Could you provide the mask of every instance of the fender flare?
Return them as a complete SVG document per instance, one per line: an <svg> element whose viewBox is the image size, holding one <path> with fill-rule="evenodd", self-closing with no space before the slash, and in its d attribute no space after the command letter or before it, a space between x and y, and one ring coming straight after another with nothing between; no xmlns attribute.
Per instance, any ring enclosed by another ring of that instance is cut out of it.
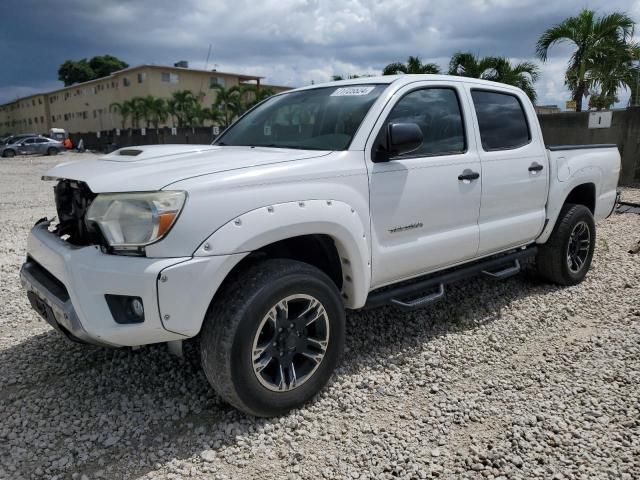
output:
<svg viewBox="0 0 640 480"><path fill-rule="evenodd" d="M597 205L599 188L602 177L602 171L595 167L584 167L572 174L566 181L556 182L552 179L550 191L547 204L547 222L542 232L536 240L536 243L541 244L545 243L549 238L554 228L561 210L567 199L573 190L583 184L591 183L595 185L596 191L596 209Z"/></svg>
<svg viewBox="0 0 640 480"><path fill-rule="evenodd" d="M193 255L197 257L238 254L251 252L273 243L302 235L321 234L330 236L335 243L341 262L343 278L342 296L346 307L353 309L362 307L366 301L371 279L371 269L369 223L364 221L354 208L344 202L333 200L321 200L315 199L276 204L262 207L249 211L224 224L199 245Z"/></svg>

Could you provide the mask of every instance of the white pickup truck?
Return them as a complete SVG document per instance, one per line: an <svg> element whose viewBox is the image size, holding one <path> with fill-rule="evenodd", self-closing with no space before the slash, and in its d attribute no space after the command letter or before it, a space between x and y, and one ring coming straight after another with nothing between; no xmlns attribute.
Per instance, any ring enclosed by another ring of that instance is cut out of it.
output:
<svg viewBox="0 0 640 480"><path fill-rule="evenodd" d="M478 274L500 279L516 274L524 263L533 264L540 276L563 286L580 283L589 269L595 245L595 220L608 216L614 208L621 160L615 145L546 148L532 103L521 90L506 85L459 77L408 75L352 80L302 88L273 96L249 111L209 146L173 145L124 148L96 160L64 163L53 168L43 179L54 180L57 221L42 219L31 231L21 277L32 305L50 324L72 340L117 347L168 342L171 351L180 351L184 339L198 338L205 375L222 398L243 411L260 416L278 415L306 402L326 384L342 353L345 333L345 310L389 305L409 309L430 305L443 297L449 284Z"/></svg>

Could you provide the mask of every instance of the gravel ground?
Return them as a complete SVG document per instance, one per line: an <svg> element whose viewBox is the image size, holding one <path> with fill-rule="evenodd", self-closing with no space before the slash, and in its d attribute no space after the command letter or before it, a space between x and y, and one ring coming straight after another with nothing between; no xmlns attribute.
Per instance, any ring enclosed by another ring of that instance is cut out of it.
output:
<svg viewBox="0 0 640 480"><path fill-rule="evenodd" d="M594 265L585 283L573 288L556 288L519 277L500 283L475 279L451 289L446 301L433 308L407 314L388 309L348 315L347 353L328 388L306 407L277 420L251 419L220 402L198 368L169 355L164 345L134 350L110 350L70 344L57 335L32 312L19 285L18 270L23 259L28 228L41 216L54 214L50 184L39 182L39 176L60 158L0 159L0 346L0 478L106 478L163 478L266 479L369 478L640 479L640 254L629 254L629 249L640 240L640 215L616 215L600 223ZM627 189L625 198L640 200L640 190Z"/></svg>

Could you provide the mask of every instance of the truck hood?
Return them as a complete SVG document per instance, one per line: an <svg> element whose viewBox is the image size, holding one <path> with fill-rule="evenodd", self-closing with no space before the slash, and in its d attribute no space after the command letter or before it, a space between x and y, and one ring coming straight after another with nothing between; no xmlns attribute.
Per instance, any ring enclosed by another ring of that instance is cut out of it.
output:
<svg viewBox="0 0 640 480"><path fill-rule="evenodd" d="M214 146L208 145L156 145L124 148L94 160L82 160L62 163L47 172L42 179L71 179L85 182L94 193L141 191L150 191L159 190L175 182L198 176L271 164L313 158L329 154L329 151L318 151L257 147Z"/></svg>

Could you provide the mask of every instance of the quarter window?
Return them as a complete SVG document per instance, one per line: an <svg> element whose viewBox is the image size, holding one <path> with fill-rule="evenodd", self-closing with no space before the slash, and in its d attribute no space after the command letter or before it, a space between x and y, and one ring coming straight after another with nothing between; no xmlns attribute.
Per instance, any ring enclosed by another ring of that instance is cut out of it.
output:
<svg viewBox="0 0 640 480"><path fill-rule="evenodd" d="M417 157L463 153L466 149L466 145L462 114L456 91L450 88L428 88L413 91L407 94L393 107L381 132L379 145L386 143L386 132L390 123L416 123L421 130L424 138L422 145L418 149L403 155L403 157Z"/></svg>
<svg viewBox="0 0 640 480"><path fill-rule="evenodd" d="M472 96L477 117L483 149L487 151L519 148L530 142L531 136L523 106L516 96L502 93L477 90L472 90Z"/></svg>

